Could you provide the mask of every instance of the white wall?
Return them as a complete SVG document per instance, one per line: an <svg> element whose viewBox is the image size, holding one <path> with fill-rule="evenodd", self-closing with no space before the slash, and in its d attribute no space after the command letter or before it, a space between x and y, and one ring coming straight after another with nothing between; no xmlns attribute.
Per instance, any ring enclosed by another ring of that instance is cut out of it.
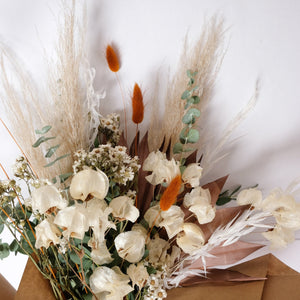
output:
<svg viewBox="0 0 300 300"><path fill-rule="evenodd" d="M174 72L186 32L195 41L199 36L203 22L216 14L224 17L227 30L226 44L227 52L217 81L211 114L215 122L214 129L218 134L227 123L246 103L253 93L255 82L258 77L261 81L261 91L258 105L237 130L234 136L243 136L231 149L231 154L210 175L211 179L230 173L228 187L238 183L248 186L258 183L265 194L275 187L286 188L289 183L300 176L300 129L299 107L300 93L299 87L300 69L300 37L299 32L300 2L296 0L211 0L187 0L183 1L161 0L109 0L89 0L88 5L89 27L88 35L90 44L91 64L97 68L96 89L107 89L107 98L103 104L103 113L109 112L112 102L116 104L120 99L119 88L111 87L112 79L104 64L104 53L107 43L112 42L118 46L122 59L122 67L120 77L128 97L133 85L137 80L146 92L145 99L153 93L155 75L159 69L165 77L167 68ZM26 68L32 72L35 79L42 85L45 74L43 46L50 55L54 49L56 16L60 13L60 1L32 0L0 0L0 38L7 42L23 60ZM12 257L0 263L0 272L5 276L17 287L25 260ZM1 126L0 128L1 147L0 154L0 161L8 169L19 152ZM286 250L278 251L274 254L299 271L300 267L296 254L300 249L299 241Z"/></svg>

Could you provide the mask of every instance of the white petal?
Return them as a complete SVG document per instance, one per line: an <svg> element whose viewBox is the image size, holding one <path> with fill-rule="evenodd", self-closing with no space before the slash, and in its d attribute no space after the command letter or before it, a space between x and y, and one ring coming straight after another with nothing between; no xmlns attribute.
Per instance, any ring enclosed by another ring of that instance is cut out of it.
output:
<svg viewBox="0 0 300 300"><path fill-rule="evenodd" d="M185 223L182 227L182 232L180 232L177 236L177 243L180 248L186 253L191 254L198 250L204 245L205 241L204 235L202 231L196 224L192 223Z"/></svg>
<svg viewBox="0 0 300 300"><path fill-rule="evenodd" d="M95 269L93 273L90 277L90 287L100 300L122 300L124 296L130 293L134 289L128 284L130 280L128 275L123 274L118 267L109 268L103 266Z"/></svg>
<svg viewBox="0 0 300 300"><path fill-rule="evenodd" d="M115 246L119 256L124 259L125 259L130 262L133 263L139 262L142 258L144 254L145 246L145 239L144 235L137 231L127 231L129 232L124 232L119 234L115 239Z"/></svg>
<svg viewBox="0 0 300 300"><path fill-rule="evenodd" d="M191 163L193 164L189 164L182 174L182 179L184 183L188 183L193 187L198 187L200 183L200 179L202 175L202 169L199 165L198 163Z"/></svg>
<svg viewBox="0 0 300 300"><path fill-rule="evenodd" d="M137 266L133 264L130 265L127 269L127 273L129 276L132 282L132 283L133 288L135 284L141 289L146 283L149 277L149 275L145 266L141 263L140 262Z"/></svg>
<svg viewBox="0 0 300 300"><path fill-rule="evenodd" d="M95 197L100 199L104 199L108 191L109 185L109 181L105 173L99 170L97 171L90 169L85 169L75 174L72 179L70 186L70 192L71 196L75 199L79 199L85 201L89 194Z"/></svg>
<svg viewBox="0 0 300 300"><path fill-rule="evenodd" d="M216 209L209 204L204 205L200 204L198 205L193 205L189 207L189 210L195 214L200 225L201 224L206 224L212 221L215 217L215 215Z"/></svg>
<svg viewBox="0 0 300 300"><path fill-rule="evenodd" d="M51 185L44 185L46 186L41 186L40 188L33 190L31 194L32 198L31 204L34 211L38 211L42 214L44 213L51 208L56 207L60 209L62 209L66 207L68 203L67 202L61 195L57 188L55 186Z"/></svg>
<svg viewBox="0 0 300 300"><path fill-rule="evenodd" d="M126 196L120 196L115 198L110 202L109 206L112 210L112 213L114 217L128 220L132 222L135 222L139 216L139 211L134 205L133 201L130 197Z"/></svg>
<svg viewBox="0 0 300 300"><path fill-rule="evenodd" d="M35 248L39 249L39 248L43 247L47 248L49 247L51 243L56 244L58 244L60 241L59 237L61 236L61 232L60 231L52 222L47 219L45 219L35 227L36 234L37 240L36 238Z"/></svg>
<svg viewBox="0 0 300 300"><path fill-rule="evenodd" d="M113 260L109 251L108 250L106 245L104 241L97 246L97 249L92 249L91 256L93 262L99 265L107 264L112 262Z"/></svg>
<svg viewBox="0 0 300 300"><path fill-rule="evenodd" d="M166 229L169 239L170 239L176 235L181 229L181 227L184 221L184 213L179 206L173 205L166 211L162 211L161 214L162 220L159 224L159 227L163 227Z"/></svg>
<svg viewBox="0 0 300 300"><path fill-rule="evenodd" d="M158 226L161 221L163 220L160 214L160 207L159 205L155 205L155 206L150 207L146 212L144 216L144 218L147 222L149 225L149 227L152 227L153 225ZM155 225L154 223L155 221Z"/></svg>
<svg viewBox="0 0 300 300"><path fill-rule="evenodd" d="M249 204L256 208L261 208L262 202L262 193L261 191L254 188L249 188L251 189L247 189L243 190L238 194L237 199L237 203L240 205L245 205Z"/></svg>

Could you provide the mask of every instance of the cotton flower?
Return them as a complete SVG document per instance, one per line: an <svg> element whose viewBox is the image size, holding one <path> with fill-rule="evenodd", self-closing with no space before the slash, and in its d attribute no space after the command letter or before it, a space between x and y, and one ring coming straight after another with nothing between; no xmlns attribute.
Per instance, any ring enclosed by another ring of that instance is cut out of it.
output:
<svg viewBox="0 0 300 300"><path fill-rule="evenodd" d="M102 266L95 269L93 273L90 277L90 286L92 290L95 294L99 300L122 300L124 296L130 293L133 289L129 284L130 279L128 275L124 274L120 271L119 267L110 268Z"/></svg>
<svg viewBox="0 0 300 300"><path fill-rule="evenodd" d="M254 188L249 188L251 189L246 189L241 191L238 195L237 198L237 203L240 205L245 205L249 204L256 208L260 209L262 204L262 193L261 191Z"/></svg>
<svg viewBox="0 0 300 300"><path fill-rule="evenodd" d="M203 189L202 187L198 187L193 189L190 193L185 194L183 205L196 215L197 219L200 224L205 224L210 222L214 219L215 215L215 209L211 204L211 197L210 193L208 189Z"/></svg>
<svg viewBox="0 0 300 300"><path fill-rule="evenodd" d="M107 264L112 262L113 260L110 253L107 248L105 241L102 241L104 242L98 244L97 247L98 248L92 248L91 255L93 262L99 265Z"/></svg>
<svg viewBox="0 0 300 300"><path fill-rule="evenodd" d="M192 255L204 245L205 241L204 235L202 231L196 224L192 223L186 223L182 226L181 230L183 230L177 235L177 239L176 240L179 247L186 253Z"/></svg>
<svg viewBox="0 0 300 300"><path fill-rule="evenodd" d="M39 249L39 248L43 247L48 248L52 242L54 244L59 244L60 242L61 231L58 229L56 225L54 225L51 218L48 219L45 219L35 227L36 235L36 239L35 248Z"/></svg>
<svg viewBox="0 0 300 300"><path fill-rule="evenodd" d="M137 231L129 231L121 233L115 238L115 246L119 256L124 259L125 259L130 262L133 263L139 262L142 258L144 254L145 250L145 239L144 235Z"/></svg>
<svg viewBox="0 0 300 300"><path fill-rule="evenodd" d="M132 222L135 222L139 216L139 211L134 205L134 203L132 199L127 196L120 196L115 198L110 202L109 206L112 210L112 213L115 218L118 218L122 220L128 220Z"/></svg>
<svg viewBox="0 0 300 300"><path fill-rule="evenodd" d="M84 169L73 176L70 186L70 192L71 196L75 199L79 199L85 201L89 195L91 195L99 199L104 199L108 191L109 185L109 181L105 173L99 170L96 171L91 169Z"/></svg>
<svg viewBox="0 0 300 300"><path fill-rule="evenodd" d="M267 232L262 233L263 236L271 242L271 248L276 249L283 248L287 246L287 244L288 244L294 241L294 231L290 229L279 226L274 226L276 227L272 230Z"/></svg>
<svg viewBox="0 0 300 300"><path fill-rule="evenodd" d="M174 177L179 174L180 174L179 163L177 162L173 159L169 160L166 158L166 154L159 151L155 152L151 152L148 156L144 162L143 166L143 170L146 171L150 171L153 173L145 177L152 185L156 185L164 183L169 184Z"/></svg>
<svg viewBox="0 0 300 300"><path fill-rule="evenodd" d="M66 207L68 203L67 202L61 195L57 188L55 186L51 185L44 185L32 191L31 196L32 197L31 202L32 208L34 211L38 211L42 214L46 213L50 208L51 208L58 207L56 208L62 209Z"/></svg>
<svg viewBox="0 0 300 300"><path fill-rule="evenodd" d="M202 169L199 165L198 163L191 163L193 164L189 164L182 174L182 179L185 184L189 184L192 187L198 187L200 183L200 179L202 175Z"/></svg>
<svg viewBox="0 0 300 300"><path fill-rule="evenodd" d="M149 277L149 275L147 271L147 268L141 263L136 264L138 265L132 264L127 268L127 273L129 276L132 282L132 286L137 285L139 288L140 290L145 285Z"/></svg>

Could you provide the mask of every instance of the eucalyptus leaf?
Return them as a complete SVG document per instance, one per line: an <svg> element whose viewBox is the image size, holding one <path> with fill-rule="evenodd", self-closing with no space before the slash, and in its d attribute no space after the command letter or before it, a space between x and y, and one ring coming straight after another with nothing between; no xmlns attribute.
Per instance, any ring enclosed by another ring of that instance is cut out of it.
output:
<svg viewBox="0 0 300 300"><path fill-rule="evenodd" d="M1 260L9 256L10 253L9 246L7 243L2 243L4 244L0 244L0 258Z"/></svg>
<svg viewBox="0 0 300 300"><path fill-rule="evenodd" d="M176 143L173 148L173 153L176 154L181 153L183 150L183 145L180 143Z"/></svg>
<svg viewBox="0 0 300 300"><path fill-rule="evenodd" d="M200 101L200 97L195 95L191 97L193 100L193 104L198 104Z"/></svg>
<svg viewBox="0 0 300 300"><path fill-rule="evenodd" d="M56 151L59 147L61 145L58 145L60 144L56 145L48 149L46 154L45 155L46 158L50 158Z"/></svg>
<svg viewBox="0 0 300 300"><path fill-rule="evenodd" d="M192 94L191 93L189 90L185 90L187 91L184 91L181 97L182 101L183 100L190 98Z"/></svg>
<svg viewBox="0 0 300 300"><path fill-rule="evenodd" d="M182 120L183 123L186 124L194 124L196 119L196 118L200 116L200 111L196 108L190 108L183 117Z"/></svg>
<svg viewBox="0 0 300 300"><path fill-rule="evenodd" d="M46 125L48 126L44 126L41 130L35 130L35 133L38 134L45 134L53 127L49 125Z"/></svg>
<svg viewBox="0 0 300 300"><path fill-rule="evenodd" d="M9 246L10 251L12 252L16 252L17 251L19 246L17 241L15 240L13 240L11 244Z"/></svg>
<svg viewBox="0 0 300 300"><path fill-rule="evenodd" d="M4 223L0 224L0 234L3 232L4 228L4 224L2 224Z"/></svg>
<svg viewBox="0 0 300 300"><path fill-rule="evenodd" d="M199 134L198 130L194 129L190 129L188 132L187 137L187 142L190 143L194 143L198 142L199 138Z"/></svg>
<svg viewBox="0 0 300 300"><path fill-rule="evenodd" d="M55 139L55 137L48 137L42 136L31 146L35 148L39 147L42 143L43 143L49 140Z"/></svg>
<svg viewBox="0 0 300 300"><path fill-rule="evenodd" d="M73 251L71 251L70 254L70 259L76 264L80 264L81 262L79 256Z"/></svg>
<svg viewBox="0 0 300 300"><path fill-rule="evenodd" d="M65 182L69 177L73 175L73 173L69 172L71 173L66 173L59 175L59 176L61 183Z"/></svg>
<svg viewBox="0 0 300 300"><path fill-rule="evenodd" d="M48 167L52 166L53 165L58 161L66 157L70 156L70 154L66 154L64 155L63 155L55 159L55 160L44 166L45 168Z"/></svg>

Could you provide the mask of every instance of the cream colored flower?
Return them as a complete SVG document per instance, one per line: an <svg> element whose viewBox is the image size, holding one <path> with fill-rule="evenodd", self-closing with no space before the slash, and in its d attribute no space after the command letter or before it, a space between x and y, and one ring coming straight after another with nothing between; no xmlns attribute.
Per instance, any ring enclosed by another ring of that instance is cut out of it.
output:
<svg viewBox="0 0 300 300"><path fill-rule="evenodd" d="M109 206L112 210L112 213L115 218L118 218L122 220L128 220L132 222L135 222L139 216L139 211L134 205L134 200L127 196L120 196L115 198L110 202Z"/></svg>
<svg viewBox="0 0 300 300"><path fill-rule="evenodd" d="M138 265L131 264L127 269L127 273L129 276L132 282L132 286L137 285L139 288L140 290L145 285L149 277L149 275L147 271L147 268L141 263L136 264Z"/></svg>
<svg viewBox="0 0 300 300"><path fill-rule="evenodd" d="M177 239L176 240L179 247L186 253L192 255L204 245L205 241L204 235L202 231L196 224L192 223L186 223L181 227L182 231L177 235Z"/></svg>
<svg viewBox="0 0 300 300"><path fill-rule="evenodd" d="M143 170L146 171L150 171L153 173L145 177L152 185L156 185L164 183L169 184L174 177L179 174L180 174L179 163L177 162L173 159L169 160L166 158L166 154L159 151L155 152L151 152L144 162L143 166Z"/></svg>
<svg viewBox="0 0 300 300"><path fill-rule="evenodd" d="M163 220L160 213L161 212L160 207L159 205L156 205L149 208L144 215L144 219L146 220L150 227L154 226L152 225L159 226L159 223Z"/></svg>
<svg viewBox="0 0 300 300"><path fill-rule="evenodd" d="M237 203L240 205L247 205L249 204L258 209L260 209L262 205L262 193L261 191L254 188L251 188L243 190L238 194L237 199Z"/></svg>
<svg viewBox="0 0 300 300"><path fill-rule="evenodd" d="M65 208L68 204L67 200L64 199L56 187L52 185L44 185L32 191L31 195L32 199L31 202L32 208L34 211L38 211L42 214L46 213L50 208L52 208L56 207L60 209L61 209Z"/></svg>
<svg viewBox="0 0 300 300"><path fill-rule="evenodd" d="M208 189L204 189L201 187L196 187L198 188L194 188L191 192L186 194L184 198L183 205L196 215L197 219L200 224L205 224L210 222L214 219L215 215L215 209L216 208L211 205L211 197L210 193Z"/></svg>
<svg viewBox="0 0 300 300"><path fill-rule="evenodd" d="M160 238L158 234L157 234L153 237L155 238L150 239L148 243L147 244L147 248L149 251L149 261L150 263L155 265L156 264L160 261L162 257L165 257L169 248L169 244L168 241L165 240Z"/></svg>
<svg viewBox="0 0 300 300"><path fill-rule="evenodd" d="M134 263L139 262L142 258L144 254L145 250L145 239L144 235L137 231L128 231L126 232L120 233L115 239L115 246L119 256L124 259L132 263Z"/></svg>
<svg viewBox="0 0 300 300"><path fill-rule="evenodd" d="M85 232L88 231L89 227L88 219L86 217L84 206L79 205L68 207L67 207L59 211L55 218L54 223L61 227L66 229L63 231L63 235L68 239L71 237L77 238L79 239L83 239Z"/></svg>
<svg viewBox="0 0 300 300"><path fill-rule="evenodd" d="M184 221L184 214L180 207L175 205L173 205L166 211L162 211L161 214L162 220L159 224L159 227L163 227L166 229L169 239L173 237L179 232L182 225Z"/></svg>
<svg viewBox="0 0 300 300"><path fill-rule="evenodd" d="M118 267L109 268L102 266L95 269L93 273L90 277L90 286L92 290L95 294L99 300L122 300L124 296L130 293L133 289L129 284L130 279L128 275L122 273Z"/></svg>
<svg viewBox="0 0 300 300"><path fill-rule="evenodd" d="M284 192L279 189L274 189L270 194L262 203L262 207L264 211L269 212L274 216L277 222L281 227L285 227L291 229L296 230L300 229L300 204L296 202L293 196L289 194L285 194Z"/></svg>
<svg viewBox="0 0 300 300"><path fill-rule="evenodd" d="M104 199L108 191L109 185L109 181L105 173L99 170L96 171L91 169L85 169L75 174L72 179L70 186L70 193L73 199L79 199L85 201L89 195L91 195L99 199Z"/></svg>
<svg viewBox="0 0 300 300"><path fill-rule="evenodd" d="M45 219L35 227L36 235L36 239L35 248L39 249L39 248L43 247L48 248L52 242L54 244L58 244L60 243L60 239L61 233L57 226L53 224L52 219L53 218L47 218L49 219Z"/></svg>
<svg viewBox="0 0 300 300"><path fill-rule="evenodd" d="M294 241L294 231L290 229L282 227L277 225L272 231L270 231L262 233L263 236L271 242L271 248L275 249L282 248L286 247L287 245L288 244Z"/></svg>
<svg viewBox="0 0 300 300"><path fill-rule="evenodd" d="M91 255L93 262L99 265L107 264L112 262L113 260L110 253L107 248L105 241L102 241L104 242L98 244L97 247L98 248L92 248Z"/></svg>
<svg viewBox="0 0 300 300"><path fill-rule="evenodd" d="M190 184L192 188L193 187L198 187L200 183L200 179L202 175L202 169L199 165L198 163L191 163L193 164L189 164L182 174L182 179L185 184Z"/></svg>
<svg viewBox="0 0 300 300"><path fill-rule="evenodd" d="M140 224L138 223L136 223L132 226L131 231L137 231L141 233L145 238L146 240L148 232L146 228Z"/></svg>

